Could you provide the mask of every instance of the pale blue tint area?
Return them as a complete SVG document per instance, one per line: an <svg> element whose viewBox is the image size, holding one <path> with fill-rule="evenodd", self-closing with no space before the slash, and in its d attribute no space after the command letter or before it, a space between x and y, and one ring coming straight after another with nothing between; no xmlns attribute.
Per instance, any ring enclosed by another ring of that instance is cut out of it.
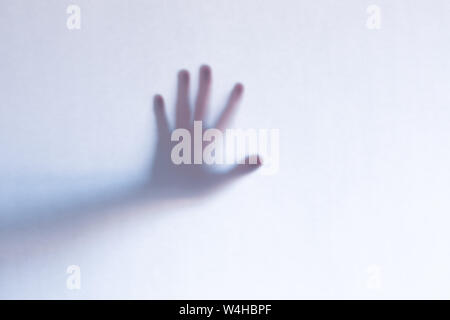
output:
<svg viewBox="0 0 450 320"><path fill-rule="evenodd" d="M0 298L247 298L449 298L449 259L450 125L449 1L375 1L382 11L381 30L366 29L367 8L373 1L226 0L161 1L77 0L72 3L81 6L82 30L68 31L66 9L70 2L1 0L0 7ZM154 93L164 94L171 119L174 111L176 74L181 67L192 71L194 90L199 66L205 62L213 67L214 107L222 106L232 85L240 80L247 90L234 126L242 128L280 128L280 172L272 176L251 175L220 192L191 205L149 206L132 198L146 179L154 145L155 124L151 104ZM82 290L66 289L67 266L80 265ZM85 205L107 207L115 214L82 213ZM39 231L42 220L49 225L48 235ZM122 195L130 204L121 210Z"/></svg>

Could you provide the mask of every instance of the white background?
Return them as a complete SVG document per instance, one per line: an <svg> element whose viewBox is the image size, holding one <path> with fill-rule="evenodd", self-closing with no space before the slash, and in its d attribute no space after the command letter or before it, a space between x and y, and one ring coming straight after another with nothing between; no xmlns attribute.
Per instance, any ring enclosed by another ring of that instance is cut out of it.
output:
<svg viewBox="0 0 450 320"><path fill-rule="evenodd" d="M0 9L0 215L3 230L0 263L0 298L450 298L449 254L450 122L450 3L446 1L390 1L208 0L130 1L106 0L46 1L1 0ZM165 95L172 116L177 71L182 68L190 70L195 84L199 65L207 63L213 67L213 109L218 111L235 81L243 82L247 91L234 125L244 128L280 128L280 171L274 176L251 175L235 183L232 187L190 206L127 208L113 217L81 229L49 236L37 229L38 241L13 235L6 225L35 218L43 207L106 195L133 184L145 174L154 141L154 120L150 103L154 93ZM66 29L66 7L74 3L81 7L81 30ZM373 3L382 8L381 30L366 29L367 7ZM81 290L66 289L66 267L73 264L81 266ZM380 288L372 288L374 277Z"/></svg>

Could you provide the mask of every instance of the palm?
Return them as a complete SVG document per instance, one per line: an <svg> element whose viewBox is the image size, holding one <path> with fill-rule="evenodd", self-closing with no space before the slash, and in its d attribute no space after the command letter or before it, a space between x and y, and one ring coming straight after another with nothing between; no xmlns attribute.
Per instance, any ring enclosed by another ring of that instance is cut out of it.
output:
<svg viewBox="0 0 450 320"><path fill-rule="evenodd" d="M166 115L164 100L159 94L154 97L154 109L157 121L158 141L152 171L151 187L152 191L162 196L177 197L200 195L213 190L236 178L252 171L261 165L259 157L256 165L246 164L241 164L224 173L219 173L213 170L207 165L202 164L184 165L174 165L170 156L172 144L170 139L171 128ZM178 73L178 87L176 107L175 125L174 129L183 128L193 132L193 121L204 121L206 116L211 84L211 69L207 66L202 66L200 69L199 86L193 113L190 108L189 98L189 73L183 70ZM223 131L237 108L238 103L243 93L243 87L240 83L233 88L226 106L213 127Z"/></svg>

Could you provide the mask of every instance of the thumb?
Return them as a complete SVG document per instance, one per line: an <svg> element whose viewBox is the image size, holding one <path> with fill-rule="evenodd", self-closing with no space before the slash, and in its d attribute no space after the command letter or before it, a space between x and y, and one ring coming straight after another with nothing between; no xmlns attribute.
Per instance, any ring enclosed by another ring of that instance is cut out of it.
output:
<svg viewBox="0 0 450 320"><path fill-rule="evenodd" d="M250 173L261 167L262 163L263 163L261 158L258 154L253 156L247 156L244 161L244 163L236 165L235 167L231 169L227 172L223 174L225 179L226 180L230 180L235 179ZM250 163L250 160L253 160L252 163ZM256 163L255 160L255 156L256 158Z"/></svg>

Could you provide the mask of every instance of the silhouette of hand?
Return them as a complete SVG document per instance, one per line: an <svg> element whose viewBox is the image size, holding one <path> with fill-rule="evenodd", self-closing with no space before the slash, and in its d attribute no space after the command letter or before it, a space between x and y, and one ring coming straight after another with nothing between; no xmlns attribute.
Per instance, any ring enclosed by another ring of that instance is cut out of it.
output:
<svg viewBox="0 0 450 320"><path fill-rule="evenodd" d="M174 143L171 142L171 129L168 121L162 96L156 95L154 99L154 111L156 116L158 136L158 141L151 174L150 188L152 193L158 196L171 198L199 196L212 191L235 179L253 171L262 164L258 155L256 164L248 164L248 156L243 164L239 164L226 172L218 172L212 169L211 165L201 164L174 164L171 159L171 148ZM189 71L181 70L178 74L178 84L176 105L175 128L185 128L193 135L193 121L205 121L211 85L211 68L205 65L200 68L199 75L199 86L193 113L189 101ZM213 128L223 131L236 111L239 102L243 94L243 84L236 84L232 90L226 105Z"/></svg>

